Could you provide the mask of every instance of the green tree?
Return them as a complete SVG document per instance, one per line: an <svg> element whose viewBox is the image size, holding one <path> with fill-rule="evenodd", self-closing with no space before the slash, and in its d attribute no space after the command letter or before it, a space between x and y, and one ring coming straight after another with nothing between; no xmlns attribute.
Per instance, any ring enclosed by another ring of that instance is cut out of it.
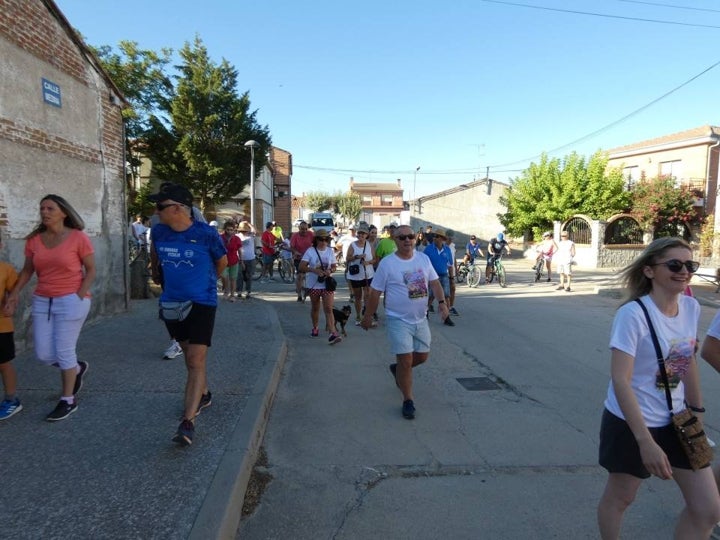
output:
<svg viewBox="0 0 720 540"><path fill-rule="evenodd" d="M261 146L254 151L256 176L267 162L266 154L271 144L268 128L259 126L256 117L257 111L250 112L250 99L247 91L238 97L236 92L237 80L237 70L224 60L217 66L210 58L200 38L196 37L193 44L186 43L180 52L183 63L178 67L180 74L177 78L177 91L170 104L170 109L173 127L178 137L177 153L181 156L187 168L187 174L183 181L200 199L200 205L203 210L208 202L217 203L228 199L239 192L249 183L250 153L243 145L249 138L257 141Z"/></svg>
<svg viewBox="0 0 720 540"><path fill-rule="evenodd" d="M666 236L688 236L690 228L700 226L704 221L701 215L695 210L693 193L685 186L676 187L672 176L659 176L648 180L643 176L633 189L633 206L631 211L643 228L653 228L655 237Z"/></svg>
<svg viewBox="0 0 720 540"><path fill-rule="evenodd" d="M315 191L305 194L305 203L313 212L334 211L335 203L335 198L327 192Z"/></svg>
<svg viewBox="0 0 720 540"><path fill-rule="evenodd" d="M336 206L339 213L343 215L348 222L356 222L358 221L362 211L362 200L359 194L350 191L344 194L340 194L336 196Z"/></svg>
<svg viewBox="0 0 720 540"><path fill-rule="evenodd" d="M122 110L125 129L126 154L129 165L127 173L128 189L128 205L129 215L135 214L130 209L136 206L142 207L142 200L138 203L136 199L140 195L132 190L138 182L143 147L140 140L145 131L150 127L150 119L168 100L172 92L172 83L166 71L172 53L172 49L164 48L159 52L140 48L136 42L128 41L120 41L116 50L109 46L91 47L104 68L130 105Z"/></svg>
<svg viewBox="0 0 720 540"><path fill-rule="evenodd" d="M501 222L512 235L520 236L532 231L536 237L541 231L551 229L553 221L567 219L575 214L585 214L597 219L602 219L627 209L629 202L629 195L624 189L624 182L621 172L615 169L606 172L607 164L607 157L599 151L588 160L574 152L561 160L557 158L550 159L547 155L543 154L539 163L532 163L519 178L514 179L500 202L507 208L507 213L498 215Z"/></svg>

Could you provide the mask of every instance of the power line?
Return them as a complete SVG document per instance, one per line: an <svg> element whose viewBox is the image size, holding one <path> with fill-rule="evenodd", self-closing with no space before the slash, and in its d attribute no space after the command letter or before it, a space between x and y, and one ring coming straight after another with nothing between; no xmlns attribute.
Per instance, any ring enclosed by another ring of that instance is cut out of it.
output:
<svg viewBox="0 0 720 540"><path fill-rule="evenodd" d="M679 9L708 12L720 13L720 10L708 8L702 8L660 3L654 2L645 1L637 0L616 0L622 2L640 4Z"/></svg>
<svg viewBox="0 0 720 540"><path fill-rule="evenodd" d="M536 9L541 10L567 13L592 16L644 22L675 25L682 26L706 28L720 29L720 26L712 25L690 23L633 17L580 11L542 6L538 6L500 0L479 0L484 2Z"/></svg>
<svg viewBox="0 0 720 540"><path fill-rule="evenodd" d="M578 139L544 153L548 154L552 154L590 139L603 132L617 125L634 116L669 96L692 82L711 70L720 65L720 60L683 83L648 103L626 115ZM512 162L491 166L491 168L500 167L505 167L534 160L542 155L537 155L532 157Z"/></svg>

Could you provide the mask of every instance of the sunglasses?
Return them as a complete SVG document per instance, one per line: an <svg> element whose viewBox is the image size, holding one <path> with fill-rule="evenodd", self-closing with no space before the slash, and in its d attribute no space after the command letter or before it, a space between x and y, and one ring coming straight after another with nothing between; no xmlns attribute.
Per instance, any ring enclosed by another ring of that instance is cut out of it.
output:
<svg viewBox="0 0 720 540"><path fill-rule="evenodd" d="M671 259L671 260L655 263L649 266L654 266L663 265L667 267L671 272L676 273L680 272L684 267L690 273L694 273L700 268L700 263L696 261L689 260L685 261L681 261L677 259Z"/></svg>
<svg viewBox="0 0 720 540"><path fill-rule="evenodd" d="M397 235L394 237L398 240L404 241L405 240L413 240L417 237L416 236L415 234L407 234L403 235Z"/></svg>
<svg viewBox="0 0 720 540"><path fill-rule="evenodd" d="M156 202L156 208L158 211L162 211L167 208L169 207L176 206L182 206L178 203L167 203L163 204L158 202L157 204Z"/></svg>
<svg viewBox="0 0 720 540"><path fill-rule="evenodd" d="M328 237L316 237L316 240L319 242L327 242L329 240Z"/></svg>

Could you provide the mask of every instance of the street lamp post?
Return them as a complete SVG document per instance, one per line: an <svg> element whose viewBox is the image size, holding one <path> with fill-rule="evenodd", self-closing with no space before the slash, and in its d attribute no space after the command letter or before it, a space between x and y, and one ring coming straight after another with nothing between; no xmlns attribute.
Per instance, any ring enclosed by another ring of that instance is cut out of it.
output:
<svg viewBox="0 0 720 540"><path fill-rule="evenodd" d="M259 143L253 140L250 140L243 144L245 147L249 148L251 153L250 176L250 225L254 232L256 230L254 225L255 219L255 178L254 155L255 149L260 147Z"/></svg>
<svg viewBox="0 0 720 540"><path fill-rule="evenodd" d="M420 166L417 166L414 172L413 189L413 201L415 200L416 196L416 181L417 173L420 169Z"/></svg>

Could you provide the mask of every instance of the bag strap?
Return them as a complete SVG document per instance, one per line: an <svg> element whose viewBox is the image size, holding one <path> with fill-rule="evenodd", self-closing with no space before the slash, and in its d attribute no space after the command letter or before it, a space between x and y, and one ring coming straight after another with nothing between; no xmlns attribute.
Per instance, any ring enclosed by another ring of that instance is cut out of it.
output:
<svg viewBox="0 0 720 540"><path fill-rule="evenodd" d="M325 270L325 266L323 263L323 261L316 247L314 245L314 248L318 257L320 264L322 269Z"/></svg>
<svg viewBox="0 0 720 540"><path fill-rule="evenodd" d="M638 298L635 300L640 306L645 316L655 350L660 371L665 391L667 405L671 415L673 414L672 401L667 374L665 367L665 363L657 336L649 315L647 308L641 300Z"/></svg>

